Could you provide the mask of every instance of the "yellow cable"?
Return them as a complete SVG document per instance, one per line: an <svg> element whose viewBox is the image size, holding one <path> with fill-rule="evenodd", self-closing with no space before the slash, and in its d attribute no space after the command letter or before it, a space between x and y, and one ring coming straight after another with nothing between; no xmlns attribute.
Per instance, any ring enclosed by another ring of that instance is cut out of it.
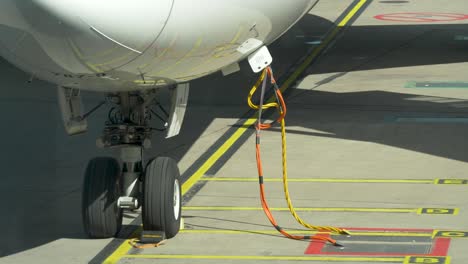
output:
<svg viewBox="0 0 468 264"><path fill-rule="evenodd" d="M304 221L296 212L293 206L290 196L288 186L288 182L287 159L287 144L286 137L285 120L281 118L281 129L282 151L282 157L283 179L283 185L285 196L289 209L291 213L298 223L307 228L319 231L326 231L347 235L350 233L348 231L343 229L330 226L320 226L312 225Z"/></svg>
<svg viewBox="0 0 468 264"><path fill-rule="evenodd" d="M263 71L261 75L255 84L250 91L247 100L248 104L252 109L257 110L259 109L259 106L254 104L252 101L252 98L259 86L266 76L266 71ZM273 103L268 103L263 105L262 109L265 110L274 107L278 107L278 104L275 102L271 102Z"/></svg>
<svg viewBox="0 0 468 264"><path fill-rule="evenodd" d="M288 185L287 160L287 151L286 130L286 126L284 118L280 119L281 129L282 151L282 163L283 185L285 196L289 209L291 213L298 223L305 227L313 230L322 231L326 231L346 235L350 234L347 230L330 226L322 226L312 225L304 221L296 212L292 203L289 192ZM249 105L252 109L257 110L260 108L258 105L253 104L251 100L256 91L261 83L267 75L267 70L264 70L254 86L252 88L249 93L247 100ZM274 102L263 105L262 109L264 110L275 107L282 114L280 106L278 102Z"/></svg>

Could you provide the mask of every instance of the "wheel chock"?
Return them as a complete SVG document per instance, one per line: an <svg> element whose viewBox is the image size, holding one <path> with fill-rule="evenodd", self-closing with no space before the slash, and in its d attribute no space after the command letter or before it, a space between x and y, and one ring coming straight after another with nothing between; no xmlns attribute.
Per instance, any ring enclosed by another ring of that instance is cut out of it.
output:
<svg viewBox="0 0 468 264"><path fill-rule="evenodd" d="M140 241L139 242L143 244L157 244L165 240L166 238L165 236L165 232L159 231L151 231L143 230L140 237Z"/></svg>
<svg viewBox="0 0 468 264"><path fill-rule="evenodd" d="M158 247L162 245L163 245L166 240L165 233L160 231L149 231L143 230L140 235L140 239L135 238L130 240L129 239L129 244L133 247L138 249L142 249Z"/></svg>

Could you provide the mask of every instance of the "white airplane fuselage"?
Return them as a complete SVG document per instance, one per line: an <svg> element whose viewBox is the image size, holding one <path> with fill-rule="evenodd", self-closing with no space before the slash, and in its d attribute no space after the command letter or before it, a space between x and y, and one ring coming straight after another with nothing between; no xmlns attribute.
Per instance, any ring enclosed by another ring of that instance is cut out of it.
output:
<svg viewBox="0 0 468 264"><path fill-rule="evenodd" d="M113 92L151 89L169 84L186 82L210 74L245 58L248 54L237 51L238 47L248 39L256 39L267 45L274 41L310 10L316 0L143 0L100 1L81 0L1 0L0 5L0 55L35 78L42 79L64 87L103 92Z"/></svg>

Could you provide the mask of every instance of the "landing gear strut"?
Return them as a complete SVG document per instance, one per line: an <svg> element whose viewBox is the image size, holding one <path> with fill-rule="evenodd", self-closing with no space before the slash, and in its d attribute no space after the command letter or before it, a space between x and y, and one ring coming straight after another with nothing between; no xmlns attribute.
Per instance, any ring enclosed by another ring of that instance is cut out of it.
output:
<svg viewBox="0 0 468 264"><path fill-rule="evenodd" d="M151 147L151 137L154 130L167 130L167 138L178 134L184 117L188 93L188 85L184 84L172 89L173 96L171 111L167 113L156 100L156 90L145 92L128 92L108 95L107 101L113 104L101 138L97 140L97 145L101 147L120 147L120 164L116 159L108 157L98 157L89 161L85 174L82 197L82 213L85 232L92 238L106 238L114 236L119 233L122 225L123 210L136 210L141 208L143 227L144 231L158 232L166 238L172 238L179 232L181 217L181 190L180 175L176 161L168 157L160 157L153 159L146 163L143 154L144 150ZM62 113L66 127L70 127L70 119L79 120L85 119L68 113L76 113L76 109L67 109L68 104L71 108L79 103L69 104L67 100L80 101L79 93L71 93L76 96L62 97ZM149 125L154 116L163 121L159 128L154 128ZM70 94L70 91L59 92L59 96ZM155 106L161 107L158 112Z"/></svg>

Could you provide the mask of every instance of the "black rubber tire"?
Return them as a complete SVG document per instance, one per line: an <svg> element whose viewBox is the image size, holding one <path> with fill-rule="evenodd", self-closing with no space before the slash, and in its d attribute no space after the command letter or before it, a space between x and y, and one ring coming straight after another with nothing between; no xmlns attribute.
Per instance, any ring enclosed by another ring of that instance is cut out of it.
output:
<svg viewBox="0 0 468 264"><path fill-rule="evenodd" d="M144 183L144 196L142 208L143 228L144 230L165 232L166 238L172 238L179 233L181 217L181 201L180 174L175 160L167 157L158 157L149 163L146 169ZM174 206L174 197L176 181L178 186L178 199L179 207L177 216L176 217Z"/></svg>
<svg viewBox="0 0 468 264"><path fill-rule="evenodd" d="M115 236L120 230L122 226L122 209L118 208L117 201L121 193L120 175L121 173L119 164L116 159L105 157L98 157L89 161L85 174L82 196L82 213L84 229L90 238L107 238Z"/></svg>

